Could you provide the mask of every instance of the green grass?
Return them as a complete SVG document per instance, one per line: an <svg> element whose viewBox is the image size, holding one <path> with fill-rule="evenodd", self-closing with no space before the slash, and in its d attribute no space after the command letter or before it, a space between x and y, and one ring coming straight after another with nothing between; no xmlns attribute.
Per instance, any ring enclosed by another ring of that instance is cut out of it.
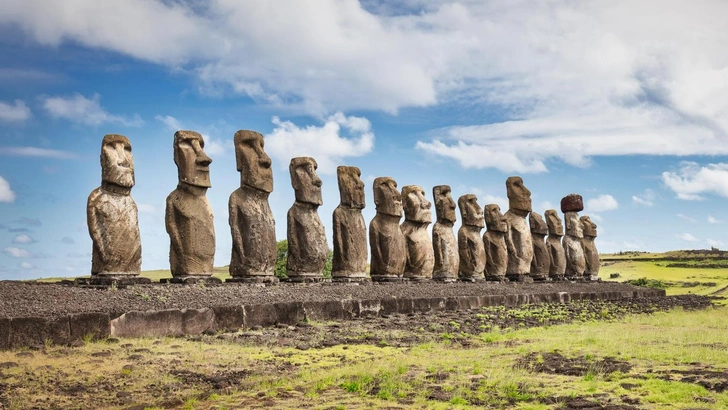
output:
<svg viewBox="0 0 728 410"><path fill-rule="evenodd" d="M602 280L620 281L635 280L642 278L672 283L674 285L666 287L666 293L670 295L691 293L701 295L710 295L728 286L728 268L697 268L667 267L668 261L659 262L631 260L629 261L603 262L599 275ZM690 282L713 283L715 285L704 285L692 287L683 287L681 282L686 283ZM611 279L609 274L619 273L620 277Z"/></svg>

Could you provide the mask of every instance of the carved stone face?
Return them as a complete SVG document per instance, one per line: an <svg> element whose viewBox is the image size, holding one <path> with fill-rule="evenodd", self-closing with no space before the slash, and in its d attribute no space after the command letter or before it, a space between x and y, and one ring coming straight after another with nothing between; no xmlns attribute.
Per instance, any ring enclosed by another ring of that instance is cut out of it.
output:
<svg viewBox="0 0 728 410"><path fill-rule="evenodd" d="M437 220L442 223L448 223L453 224L456 220L455 208L456 208L455 202L451 196L451 190L450 186L444 185L438 185L433 188L433 195L435 204Z"/></svg>
<svg viewBox="0 0 728 410"><path fill-rule="evenodd" d="M212 161L204 152L204 141L202 137L199 133L192 131L176 131L174 138L174 161L178 168L178 178L180 182L195 186L208 188L211 187L209 171L209 166Z"/></svg>
<svg viewBox="0 0 728 410"><path fill-rule="evenodd" d="M508 226L505 218L501 212L500 207L496 204L487 204L484 209L485 221L488 230L500 232L507 232Z"/></svg>
<svg viewBox="0 0 728 410"><path fill-rule="evenodd" d="M526 213L532 211L531 193L525 186L521 177L515 176L511 176L506 180L507 195L509 202L509 209L519 211L522 213Z"/></svg>
<svg viewBox="0 0 728 410"><path fill-rule="evenodd" d="M102 171L102 181L126 188L131 188L135 185L134 165L131 147L130 143L127 137L115 134L104 135L102 142L101 154L100 159Z"/></svg>
<svg viewBox="0 0 728 410"><path fill-rule="evenodd" d="M316 173L317 163L312 157L297 157L292 159L289 167L289 171L291 176L292 185L295 191L295 197L297 202L307 203L315 205L322 205L322 199L321 190L322 182Z"/></svg>
<svg viewBox="0 0 728 410"><path fill-rule="evenodd" d="M458 201L463 225L475 227L481 229L485 226L483 211L478 204L476 195L470 194L460 196Z"/></svg>
<svg viewBox="0 0 728 410"><path fill-rule="evenodd" d="M591 221L590 217L585 215L580 217L581 227L583 231L583 236L588 237L597 237L597 225Z"/></svg>
<svg viewBox="0 0 728 410"><path fill-rule="evenodd" d="M374 199L376 210L379 213L398 217L402 217L402 198L400 193L397 189L397 184L395 180L389 177L379 177L374 180L373 187Z"/></svg>
<svg viewBox="0 0 728 410"><path fill-rule="evenodd" d="M361 173L359 167L349 166L337 166L337 175L341 205L348 208L361 209L365 208L365 201L364 182L360 179Z"/></svg>
<svg viewBox="0 0 728 410"><path fill-rule="evenodd" d="M241 174L241 184L269 193L273 191L273 177L270 157L264 152L264 140L261 134L253 131L241 130L234 135L234 141L236 157L237 169Z"/></svg>
<svg viewBox="0 0 728 410"><path fill-rule="evenodd" d="M551 209L546 211L545 214L549 234L553 235L562 236L564 235L564 230L562 222L558 215L556 210Z"/></svg>
<svg viewBox="0 0 728 410"><path fill-rule="evenodd" d="M574 212L568 212L564 214L564 219L566 227L566 234L578 238L583 238L583 232L581 223L578 216L578 213Z"/></svg>
<svg viewBox="0 0 728 410"><path fill-rule="evenodd" d="M531 232L537 234L546 235L548 232L547 224L546 223L541 216L541 215L535 212L531 212L529 215L529 223Z"/></svg>
<svg viewBox="0 0 728 410"><path fill-rule="evenodd" d="M407 185L402 188L402 194L403 206L406 220L419 223L429 223L432 221L431 210L431 205L430 201L426 199L424 190L420 186L414 185Z"/></svg>

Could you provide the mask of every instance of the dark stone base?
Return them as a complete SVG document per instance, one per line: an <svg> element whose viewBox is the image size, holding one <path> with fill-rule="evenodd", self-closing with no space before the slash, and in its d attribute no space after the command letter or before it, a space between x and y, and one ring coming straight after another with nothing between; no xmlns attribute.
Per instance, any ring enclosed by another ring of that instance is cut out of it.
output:
<svg viewBox="0 0 728 410"><path fill-rule="evenodd" d="M562 282L566 281L566 278L563 276L551 276L549 277L552 282Z"/></svg>
<svg viewBox="0 0 728 410"><path fill-rule="evenodd" d="M97 287L101 288L114 287L122 288L123 287L141 284L150 284L152 283L151 279L143 277L133 276L128 277L122 276L92 276L89 278L78 278L73 281L74 286L75 285L86 287Z"/></svg>
<svg viewBox="0 0 728 410"><path fill-rule="evenodd" d="M469 283L477 283L485 281L487 279L484 277L461 277L460 276L459 281Z"/></svg>
<svg viewBox="0 0 728 410"><path fill-rule="evenodd" d="M437 278L433 278L432 281L436 283L454 283L458 281L458 278L456 277L441 277Z"/></svg>
<svg viewBox="0 0 728 410"><path fill-rule="evenodd" d="M233 283L256 284L275 284L279 283L279 279L274 276L249 276L245 277L233 277L226 279L225 283Z"/></svg>
<svg viewBox="0 0 728 410"><path fill-rule="evenodd" d="M528 276L535 282L545 282L550 281L550 280L548 276Z"/></svg>
<svg viewBox="0 0 728 410"><path fill-rule="evenodd" d="M334 277L331 279L333 283L355 283L359 284L364 283L369 283L373 280L372 279L368 277Z"/></svg>
<svg viewBox="0 0 728 410"><path fill-rule="evenodd" d="M407 277L402 279L405 280L403 281L418 283L422 283L429 282L433 279L425 277Z"/></svg>
<svg viewBox="0 0 728 410"><path fill-rule="evenodd" d="M182 284L187 285L201 284L210 285L217 285L223 282L218 278L213 277L209 276L177 276L170 278L164 278L160 280L160 283Z"/></svg>
<svg viewBox="0 0 728 410"><path fill-rule="evenodd" d="M506 278L510 281L512 282L527 283L532 283L534 280L530 276L526 275L512 275L506 274Z"/></svg>
<svg viewBox="0 0 728 410"><path fill-rule="evenodd" d="M396 276L372 276L371 278L373 282L384 283L400 282L404 282L404 278Z"/></svg>
<svg viewBox="0 0 728 410"><path fill-rule="evenodd" d="M317 277L310 277L303 276L299 277L289 277L281 280L282 282L293 283L324 283L331 282L331 278Z"/></svg>
<svg viewBox="0 0 728 410"><path fill-rule="evenodd" d="M508 282L508 279L504 276L496 276L486 275L485 278L486 281L491 282L499 282L501 283Z"/></svg>

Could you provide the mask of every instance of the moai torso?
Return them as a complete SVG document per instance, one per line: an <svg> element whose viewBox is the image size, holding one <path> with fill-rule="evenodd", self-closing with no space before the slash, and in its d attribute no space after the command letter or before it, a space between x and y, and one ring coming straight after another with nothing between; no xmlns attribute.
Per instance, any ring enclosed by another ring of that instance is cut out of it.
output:
<svg viewBox="0 0 728 410"><path fill-rule="evenodd" d="M460 261L460 267L459 272L460 280L469 282L485 280L486 257L486 250L480 233L485 225L483 215L483 211L477 202L477 197L472 194L467 194L459 197L458 202L462 221L462 225L458 231L458 242Z"/></svg>
<svg viewBox="0 0 728 410"><path fill-rule="evenodd" d="M484 213L487 230L483 236L483 240L485 247L486 258L485 275L486 280L493 281L505 281L507 272L509 255L507 244L508 225L504 217L500 212L500 208L495 204L486 205Z"/></svg>
<svg viewBox="0 0 728 410"><path fill-rule="evenodd" d="M595 281L598 280L598 276L600 267L600 260L598 251L595 244L595 239L597 235L597 226L592 222L588 216L582 216L580 220L582 227L583 234L582 245L584 251L586 266L584 274L586 279Z"/></svg>
<svg viewBox="0 0 728 410"><path fill-rule="evenodd" d="M403 186L401 194L405 216L405 220L400 227L406 240L407 258L403 277L412 280L431 280L434 267L434 252L430 236L426 228L431 222L431 204L425 197L421 187L414 185Z"/></svg>
<svg viewBox="0 0 728 410"><path fill-rule="evenodd" d="M533 247L533 258L531 264L530 276L537 281L542 281L548 278L550 263L550 256L545 241L545 237L548 231L546 223L540 215L535 212L531 212L529 216L529 223L531 232Z"/></svg>
<svg viewBox="0 0 728 410"><path fill-rule="evenodd" d="M318 214L318 208L322 204L321 193L321 181L316 173L317 163L313 158L307 157L292 158L289 169L293 187L296 193L296 200L287 215L287 228L288 248L287 273L289 281L318 281L323 280L323 272L328 254L328 246L323 225Z"/></svg>
<svg viewBox="0 0 728 410"><path fill-rule="evenodd" d="M332 280L341 281L362 280L366 279L367 248L366 225L361 211L365 206L364 185L360 178L361 173L358 167L344 166L338 166L337 173L341 201L338 207L333 211L333 233L334 243L332 267Z"/></svg>
<svg viewBox="0 0 728 410"><path fill-rule="evenodd" d="M398 225L402 215L402 208L401 195L394 180L388 177L378 177L373 182L374 197L377 213L370 223L369 230L369 239L371 256L370 273L372 280L379 281L395 281L402 278L407 260L407 249L405 237Z"/></svg>
<svg viewBox="0 0 728 410"><path fill-rule="evenodd" d="M563 230L563 225L556 211L552 209L546 211L545 215L549 233L546 242L547 249L549 253L550 259L549 275L552 280L563 280L566 268L566 258L564 249L562 244Z"/></svg>
<svg viewBox="0 0 728 410"><path fill-rule="evenodd" d="M572 280L581 279L584 275L586 268L586 262L582 244L583 235L577 212L565 212L564 217L566 224L566 235L563 240L563 244L566 260L566 264L565 277Z"/></svg>
<svg viewBox="0 0 728 410"><path fill-rule="evenodd" d="M506 238L506 243L508 251L508 265L506 276L513 281L520 281L525 279L529 275L534 252L531 233L527 223L526 218L531 209L531 203L530 192L523 184L521 177L514 176L508 178L506 182L507 194L509 201L509 209L505 215L508 226L508 232Z"/></svg>
<svg viewBox="0 0 728 410"><path fill-rule="evenodd" d="M229 224L231 229L232 243L231 259L229 269L233 281L273 282L277 280L274 276L275 264L277 254L275 222L268 200L270 193L273 189L273 179L270 159L264 151L264 139L260 133L247 130L238 130L234 137L237 170L241 175L240 187L231 194L229 200Z"/></svg>
<svg viewBox="0 0 728 410"><path fill-rule="evenodd" d="M179 187L166 198L166 221L167 231L170 235L170 260L171 272L173 276L211 276L214 262L215 244L214 217L208 200L204 194L196 196L183 187Z"/></svg>
<svg viewBox="0 0 728 410"><path fill-rule="evenodd" d="M141 269L141 244L138 223L138 214L137 207L130 193L135 182L133 157L129 140L124 135L110 134L103 137L100 160L102 171L102 184L89 195L87 203L87 223L92 242L92 275L118 275L135 276L139 274Z"/></svg>
<svg viewBox="0 0 728 410"><path fill-rule="evenodd" d="M136 275L140 273L141 267L141 244L138 223L138 216L137 207L132 197L128 195L121 195L110 193L100 187L92 191L88 199L87 210L88 227L93 242L91 274L112 275Z"/></svg>
<svg viewBox="0 0 728 410"><path fill-rule="evenodd" d="M450 282L457 280L458 276L460 260L459 256L458 243L453 232L453 226L456 219L455 212L455 203L451 196L451 188L446 185L441 185L433 187L433 196L435 203L437 220L433 227L432 234L432 242L434 254L433 280Z"/></svg>

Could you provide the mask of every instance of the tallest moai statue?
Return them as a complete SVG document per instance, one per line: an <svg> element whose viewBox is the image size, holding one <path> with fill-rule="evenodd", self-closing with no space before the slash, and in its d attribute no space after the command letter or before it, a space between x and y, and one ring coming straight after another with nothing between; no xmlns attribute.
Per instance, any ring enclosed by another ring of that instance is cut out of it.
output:
<svg viewBox="0 0 728 410"><path fill-rule="evenodd" d="M88 198L87 209L87 224L93 244L92 261L92 275L97 277L118 278L134 277L140 273L141 263L141 247L137 207L130 194L135 182L134 165L130 142L126 136L110 134L103 137L100 160L102 171L102 181L101 186L92 191Z"/></svg>
<svg viewBox="0 0 728 410"><path fill-rule="evenodd" d="M235 133L234 140L237 168L240 173L240 187L231 194L229 200L229 221L232 237L232 251L229 271L232 277L229 282L277 282L274 272L277 253L275 227L275 221L268 200L269 196L273 189L273 179L271 160L264 150L264 140L261 134L253 131L241 130Z"/></svg>
<svg viewBox="0 0 728 410"><path fill-rule="evenodd" d="M338 166L337 171L337 176L340 195L340 204L333 212L333 232L334 244L332 266L332 280L339 282L354 282L369 281L366 271L367 259L367 248L366 225L361 211L365 206L364 184L360 178L361 172L358 167L350 166Z"/></svg>
<svg viewBox="0 0 728 410"><path fill-rule="evenodd" d="M435 204L436 214L436 221L432 230L432 240L434 252L434 260L433 279L437 281L448 282L452 282L457 281L460 262L459 255L458 243L453 231L453 227L456 220L456 206L451 194L451 188L447 185L438 185L433 188L433 196Z"/></svg>
<svg viewBox="0 0 728 410"><path fill-rule="evenodd" d="M507 194L509 202L509 209L504 216L508 225L508 232L506 238L506 242L508 249L508 266L506 275L510 281L522 281L529 276L534 251L531 233L526 218L531 211L531 193L525 186L521 177L513 176L508 178L506 182Z"/></svg>

